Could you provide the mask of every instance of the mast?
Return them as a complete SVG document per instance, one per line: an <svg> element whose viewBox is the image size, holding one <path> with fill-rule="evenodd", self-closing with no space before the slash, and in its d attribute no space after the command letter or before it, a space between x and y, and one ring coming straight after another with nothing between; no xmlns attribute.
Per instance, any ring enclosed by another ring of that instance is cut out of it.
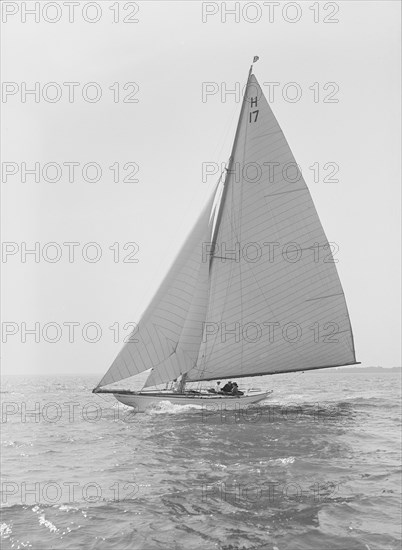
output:
<svg viewBox="0 0 402 550"><path fill-rule="evenodd" d="M253 68L253 63L259 60L258 56L254 56L253 62L250 67L247 79L245 90L243 97L241 108L231 153L226 171L226 177L223 185L223 189L218 211L212 239L212 254L209 268L211 269L214 256L214 251L218 234L228 188L227 182L230 175L234 159L234 155L236 148L242 119L246 102L247 91Z"/></svg>

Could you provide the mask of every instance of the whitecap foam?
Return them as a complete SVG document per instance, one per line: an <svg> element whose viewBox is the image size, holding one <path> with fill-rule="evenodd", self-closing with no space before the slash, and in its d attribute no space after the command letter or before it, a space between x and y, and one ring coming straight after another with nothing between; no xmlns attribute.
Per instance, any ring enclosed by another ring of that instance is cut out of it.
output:
<svg viewBox="0 0 402 550"><path fill-rule="evenodd" d="M192 404L188 404L184 405L174 404L169 401L161 401L156 405L147 409L146 412L151 415L168 414L178 414L183 413L192 409L202 409L202 405Z"/></svg>
<svg viewBox="0 0 402 550"><path fill-rule="evenodd" d="M60 511L64 511L68 512L72 510L78 511L77 510L79 509L75 507L63 504L59 506L57 505L54 506L60 510Z"/></svg>
<svg viewBox="0 0 402 550"><path fill-rule="evenodd" d="M284 465L291 464L295 461L295 457L291 456L289 457L276 459L275 462L276 462L280 463Z"/></svg>
<svg viewBox="0 0 402 550"><path fill-rule="evenodd" d="M43 525L51 531L49 532L58 532L58 530L56 526L51 522L48 519L47 521L44 514L40 516L39 517L39 524L42 525Z"/></svg>
<svg viewBox="0 0 402 550"><path fill-rule="evenodd" d="M5 539L9 538L12 532L12 530L11 525L10 525L6 523L1 523L0 526L0 537L1 539Z"/></svg>

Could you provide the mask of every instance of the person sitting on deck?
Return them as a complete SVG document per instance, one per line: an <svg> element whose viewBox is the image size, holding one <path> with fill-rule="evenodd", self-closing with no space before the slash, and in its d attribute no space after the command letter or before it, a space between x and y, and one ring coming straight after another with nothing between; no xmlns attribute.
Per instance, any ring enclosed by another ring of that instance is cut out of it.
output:
<svg viewBox="0 0 402 550"><path fill-rule="evenodd" d="M236 382L234 382L233 385L231 393L232 395L237 396L244 395L244 392L241 392L238 388L238 386Z"/></svg>
<svg viewBox="0 0 402 550"><path fill-rule="evenodd" d="M219 393L221 390L220 385L220 381L218 381L215 386L214 388L215 392L215 393Z"/></svg>
<svg viewBox="0 0 402 550"><path fill-rule="evenodd" d="M228 394L232 391L233 387L233 383L230 381L224 385L221 391L224 393Z"/></svg>
<svg viewBox="0 0 402 550"><path fill-rule="evenodd" d="M180 389L180 383L177 378L173 380L173 392L175 393L179 393Z"/></svg>

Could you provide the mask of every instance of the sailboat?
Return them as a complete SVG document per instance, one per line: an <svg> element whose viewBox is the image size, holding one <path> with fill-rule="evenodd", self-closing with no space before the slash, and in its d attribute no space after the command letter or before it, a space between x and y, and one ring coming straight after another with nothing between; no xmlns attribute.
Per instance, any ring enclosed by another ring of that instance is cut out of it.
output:
<svg viewBox="0 0 402 550"><path fill-rule="evenodd" d="M238 407L260 402L268 398L270 392L247 391L232 395L201 388L202 382L295 372L357 364L350 318L331 246L326 237L307 187L284 135L250 66L231 154L224 174L191 231L167 274L143 315L135 332L120 352L93 392L113 394L120 402L141 411L165 401L182 405ZM123 389L120 382L146 371L148 375L140 391ZM168 385L180 377L180 391L173 391ZM189 382L199 382L198 390L185 389Z"/></svg>

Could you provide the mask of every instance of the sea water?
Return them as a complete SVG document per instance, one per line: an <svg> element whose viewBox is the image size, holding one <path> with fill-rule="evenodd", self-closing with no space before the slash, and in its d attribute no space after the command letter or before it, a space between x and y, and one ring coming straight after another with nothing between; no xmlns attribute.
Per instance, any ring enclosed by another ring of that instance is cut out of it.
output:
<svg viewBox="0 0 402 550"><path fill-rule="evenodd" d="M165 402L155 409L139 414L116 402L112 396L91 394L97 379L77 377L5 377L2 386L2 515L0 532L3 549L95 549L306 550L399 550L401 540L400 371L362 372L322 371L238 380L240 389L252 386L275 390L268 400L258 405L233 411L175 406Z"/></svg>

